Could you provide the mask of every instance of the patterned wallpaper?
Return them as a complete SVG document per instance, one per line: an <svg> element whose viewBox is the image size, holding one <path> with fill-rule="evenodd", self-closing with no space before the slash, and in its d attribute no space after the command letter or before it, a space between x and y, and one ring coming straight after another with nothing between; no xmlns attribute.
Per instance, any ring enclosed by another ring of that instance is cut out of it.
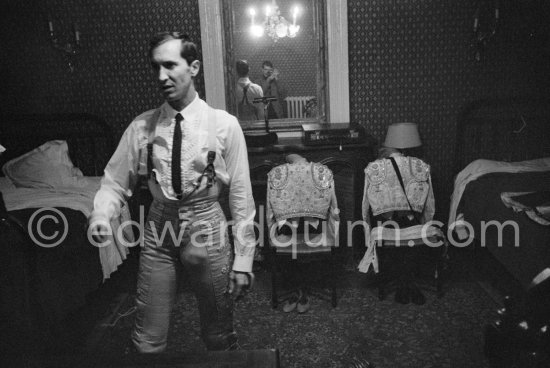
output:
<svg viewBox="0 0 550 368"><path fill-rule="evenodd" d="M500 24L494 37L488 41L480 62L474 61L474 50L471 45L475 12L480 3L479 27L485 32L489 31L494 15L493 1L487 0L436 1L420 0L349 0L348 5L350 91L351 120L363 124L371 134L383 141L388 124L408 121L417 122L423 142L424 158L432 165L432 169L438 215L445 219L454 176L453 161L457 116L462 106L467 102L491 96L547 96L550 84L550 50L548 22L550 9L546 1L500 1Z"/></svg>
<svg viewBox="0 0 550 368"><path fill-rule="evenodd" d="M549 2L543 0L501 1L500 22L496 35L487 43L481 61L476 63L471 45L474 12L480 3L480 28L487 29L492 17L492 0L348 0L350 93L351 120L363 124L372 135L382 140L389 123L411 120L418 123L424 143L424 156L433 168L434 183L439 208L445 208L452 186L453 171L452 166L457 115L464 103L484 97L517 95L544 96L550 88L548 26ZM186 31L200 46L200 35L198 5L196 0L5 0L1 20L0 50L2 54L0 75L2 103L0 109L5 112L88 112L103 116L119 135L135 115L160 104L161 96L157 90L146 57L148 39L155 32L169 29ZM51 47L47 31L47 17L53 19L55 28L62 37L70 35L71 23L75 22L81 32L82 48L74 60L74 72L69 72L64 55ZM197 83L199 93L203 94L203 78L200 74Z"/></svg>
<svg viewBox="0 0 550 368"><path fill-rule="evenodd" d="M2 12L2 56L10 55L2 58L2 108L7 111L58 112L88 112L103 116L120 135L132 119L141 112L157 106L163 101L147 59L148 42L151 36L157 32L168 30L184 31L200 46L200 25L197 1L161 0L149 1L115 0L8 0L7 11ZM81 34L81 49L74 59L74 71L70 73L64 54L50 46L47 18L53 19L54 31L59 31L59 39L65 42L72 41L72 23L76 24ZM200 72L196 84L200 94L204 95L204 76Z"/></svg>

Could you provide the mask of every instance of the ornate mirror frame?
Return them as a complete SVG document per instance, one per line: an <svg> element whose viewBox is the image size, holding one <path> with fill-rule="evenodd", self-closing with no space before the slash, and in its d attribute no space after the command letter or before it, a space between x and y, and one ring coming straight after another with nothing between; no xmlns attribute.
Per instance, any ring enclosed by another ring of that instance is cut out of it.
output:
<svg viewBox="0 0 550 368"><path fill-rule="evenodd" d="M349 87L348 54L347 0L321 0L325 3L320 8L325 10L326 59L324 63L325 69L325 79L328 85L328 94L326 98L325 112L319 114L324 123L346 123L350 122L349 113ZM199 7L201 30L203 67L207 102L213 107L227 110L231 110L230 94L227 92L228 68L227 62L228 58L224 49L223 12L223 0L199 0ZM296 119L278 119L269 124L276 130L287 131L300 129L302 122ZM248 130L263 127L262 122L258 121L242 129Z"/></svg>

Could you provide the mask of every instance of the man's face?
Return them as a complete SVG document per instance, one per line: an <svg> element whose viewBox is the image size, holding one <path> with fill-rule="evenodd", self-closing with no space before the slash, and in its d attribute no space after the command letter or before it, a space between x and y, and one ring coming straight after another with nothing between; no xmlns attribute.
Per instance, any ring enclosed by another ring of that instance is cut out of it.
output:
<svg viewBox="0 0 550 368"><path fill-rule="evenodd" d="M263 76L266 78L270 77L273 73L273 68L266 65L265 64L262 68Z"/></svg>
<svg viewBox="0 0 550 368"><path fill-rule="evenodd" d="M194 91L193 78L198 73L200 66L200 61L193 61L190 66L185 59L181 57L180 53L181 47L181 40L169 40L160 45L152 51L151 62L153 69L157 76L160 87L166 101L170 103L175 109L180 110L188 103L190 99L194 98L194 94L190 94L190 91Z"/></svg>

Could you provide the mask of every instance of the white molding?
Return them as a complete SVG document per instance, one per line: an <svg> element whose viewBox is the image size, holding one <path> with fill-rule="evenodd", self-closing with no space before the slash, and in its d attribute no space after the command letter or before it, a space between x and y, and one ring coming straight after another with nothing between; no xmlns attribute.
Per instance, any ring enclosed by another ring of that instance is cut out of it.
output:
<svg viewBox="0 0 550 368"><path fill-rule="evenodd" d="M224 66L223 61L225 58L222 39L221 16L220 0L198 0L199 6L201 35L202 49L202 62L205 85L206 100L211 107L226 110Z"/></svg>
<svg viewBox="0 0 550 368"><path fill-rule="evenodd" d="M329 92L328 96L329 104L329 123L350 122L349 105L348 40L347 9L347 0L326 0L327 20L327 28L328 78ZM198 0L199 6L202 45L203 67L207 102L215 108L226 109L224 64L225 58L223 47L221 20L221 0Z"/></svg>
<svg viewBox="0 0 550 368"><path fill-rule="evenodd" d="M349 84L348 49L347 1L348 0L327 0L327 30L328 46L327 50L328 54L329 105L330 123L346 123L350 122L349 105Z"/></svg>

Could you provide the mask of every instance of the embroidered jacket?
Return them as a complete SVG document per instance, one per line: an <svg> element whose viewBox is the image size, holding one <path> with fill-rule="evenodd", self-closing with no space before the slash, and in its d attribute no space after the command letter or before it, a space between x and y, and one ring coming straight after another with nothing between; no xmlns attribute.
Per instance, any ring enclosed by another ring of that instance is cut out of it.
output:
<svg viewBox="0 0 550 368"><path fill-rule="evenodd" d="M369 222L369 207L374 216L392 211L407 211L412 210L421 214L422 222L432 221L435 210L435 201L432 188L430 172L430 166L420 159L414 157L396 156L395 159L401 174L406 193L406 197L390 159L379 159L369 164L365 170L365 182L362 209L364 221Z"/></svg>
<svg viewBox="0 0 550 368"><path fill-rule="evenodd" d="M421 222L424 224L432 220L435 210L435 201L433 193L429 165L416 157L394 156L400 172L405 190L404 191L390 159L379 159L369 164L365 170L365 182L362 209L363 220L370 225L369 209L371 209L374 216L394 211L414 211L421 214ZM441 231L433 226L415 225L399 230L377 227L365 230L365 242L367 249L358 267L359 271L366 273L372 264L374 272L378 272L378 258L376 252L376 242L380 239L394 240L397 233L400 240L417 239L423 237L442 237Z"/></svg>
<svg viewBox="0 0 550 368"><path fill-rule="evenodd" d="M331 246L336 243L337 229L339 218L332 171L323 164L317 163L300 162L298 163L280 165L272 169L268 174L267 201L267 222L270 233L274 225L279 227L288 222L293 223L302 216L313 226L317 227L319 219L327 220L326 237Z"/></svg>

